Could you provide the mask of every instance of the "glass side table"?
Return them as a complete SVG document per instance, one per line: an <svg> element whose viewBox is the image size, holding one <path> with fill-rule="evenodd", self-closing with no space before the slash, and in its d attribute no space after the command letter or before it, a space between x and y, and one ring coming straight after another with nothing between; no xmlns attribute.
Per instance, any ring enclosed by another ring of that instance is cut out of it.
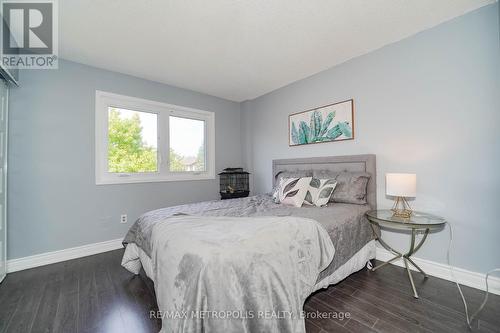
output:
<svg viewBox="0 0 500 333"><path fill-rule="evenodd" d="M394 254L395 257L373 268L372 272L400 258L402 258L407 271L408 275L415 298L419 298L416 290L409 264L413 266L427 278L427 275L410 257L419 250L425 241L429 232L441 230L445 227L446 220L438 216L420 212L413 212L410 218L405 218L393 217L393 212L390 210L373 210L366 213L367 218L371 226L375 236L379 243L387 250ZM376 227L381 227L393 229L411 231L411 237L410 248L407 253L402 253L394 249L381 239L380 233ZM416 234L423 233L422 239L416 245Z"/></svg>

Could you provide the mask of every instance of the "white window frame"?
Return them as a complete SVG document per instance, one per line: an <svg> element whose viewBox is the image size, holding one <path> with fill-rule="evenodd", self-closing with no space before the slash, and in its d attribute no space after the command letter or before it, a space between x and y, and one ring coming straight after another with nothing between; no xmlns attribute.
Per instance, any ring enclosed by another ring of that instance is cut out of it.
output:
<svg viewBox="0 0 500 333"><path fill-rule="evenodd" d="M97 185L153 182L174 181L185 181L215 179L215 112L201 110L117 94L96 90L95 101L95 179ZM158 144L157 148L158 164L158 172L130 173L114 173L108 172L108 107L113 107L157 114L158 133ZM205 171L173 172L169 170L169 116L174 116L205 121Z"/></svg>

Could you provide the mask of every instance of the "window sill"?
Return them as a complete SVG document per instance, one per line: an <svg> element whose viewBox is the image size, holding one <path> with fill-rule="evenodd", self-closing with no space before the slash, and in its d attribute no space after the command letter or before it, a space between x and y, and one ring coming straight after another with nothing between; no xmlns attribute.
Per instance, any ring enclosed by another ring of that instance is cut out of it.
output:
<svg viewBox="0 0 500 333"><path fill-rule="evenodd" d="M116 177L105 179L96 179L96 185L112 185L123 184L146 183L166 182L185 181L210 180L215 180L215 175L205 174L197 175L189 174L175 175L166 177L144 178L132 177L134 176L115 178Z"/></svg>

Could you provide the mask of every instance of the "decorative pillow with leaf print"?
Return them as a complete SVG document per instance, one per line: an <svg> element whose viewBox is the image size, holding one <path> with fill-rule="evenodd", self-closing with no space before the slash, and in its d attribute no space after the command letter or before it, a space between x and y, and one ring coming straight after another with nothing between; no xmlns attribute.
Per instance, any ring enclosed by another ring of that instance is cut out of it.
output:
<svg viewBox="0 0 500 333"><path fill-rule="evenodd" d="M311 181L313 177L303 177L301 178L281 178L277 189L274 196L275 201L283 204L297 207L301 207L303 203Z"/></svg>
<svg viewBox="0 0 500 333"><path fill-rule="evenodd" d="M308 205L313 205L319 207L327 205L330 199L337 184L336 179L324 179L312 178L310 183L309 188L304 199L304 203Z"/></svg>

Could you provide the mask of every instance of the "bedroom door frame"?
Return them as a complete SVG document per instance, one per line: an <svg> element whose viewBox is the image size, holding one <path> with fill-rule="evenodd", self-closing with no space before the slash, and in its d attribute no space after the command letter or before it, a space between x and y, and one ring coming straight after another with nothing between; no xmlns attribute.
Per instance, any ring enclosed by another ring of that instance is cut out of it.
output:
<svg viewBox="0 0 500 333"><path fill-rule="evenodd" d="M0 282L2 282L7 273L7 159L8 137L8 108L9 86L4 80L0 79L0 160Z"/></svg>

